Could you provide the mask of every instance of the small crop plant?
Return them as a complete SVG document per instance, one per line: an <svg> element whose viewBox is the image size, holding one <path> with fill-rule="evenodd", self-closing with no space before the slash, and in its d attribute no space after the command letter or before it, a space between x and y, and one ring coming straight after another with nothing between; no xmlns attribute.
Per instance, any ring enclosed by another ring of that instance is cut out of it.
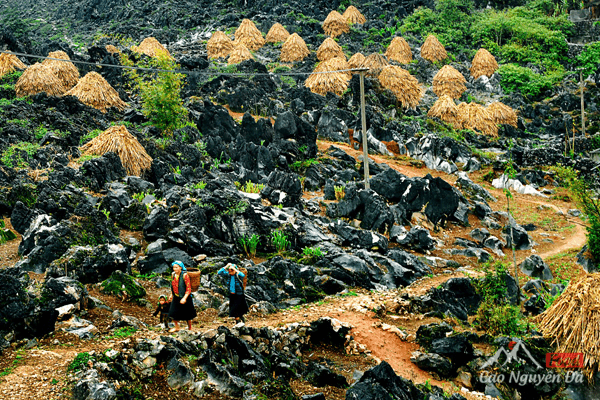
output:
<svg viewBox="0 0 600 400"><path fill-rule="evenodd" d="M260 244L260 238L258 234L254 234L249 237L245 236L239 238L240 245L248 257L255 257L257 249L258 244Z"/></svg>
<svg viewBox="0 0 600 400"><path fill-rule="evenodd" d="M291 243L288 239L287 235L283 232L279 230L276 230L272 232L272 240L273 244L275 247L277 254L283 254L291 244Z"/></svg>

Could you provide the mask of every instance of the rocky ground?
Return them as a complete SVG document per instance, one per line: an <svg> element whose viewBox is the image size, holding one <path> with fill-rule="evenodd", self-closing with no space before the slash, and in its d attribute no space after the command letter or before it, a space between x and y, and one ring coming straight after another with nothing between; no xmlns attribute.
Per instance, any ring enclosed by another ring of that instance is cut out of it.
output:
<svg viewBox="0 0 600 400"><path fill-rule="evenodd" d="M131 57L130 46L151 35L163 42L187 75L181 95L191 123L165 136L143 115L139 97L121 70L77 63L80 76L93 70L103 75L129 107L103 113L70 96L56 98L40 94L16 100L15 86L19 73L0 78L0 217L17 238L0 244L0 399L40 398L107 399L337 399L476 399L488 397L517 399L599 399L598 391L590 384L488 384L477 379L482 370L531 372L532 365L519 361L506 366L484 367L489 356L519 338L542 364L554 345L537 330L538 317L574 278L599 270L586 251L586 222L554 167L567 165L592 182L598 179L592 151L598 147L598 74L588 76L585 93L589 136L578 133L578 84L571 75L533 99L503 91L498 74L473 80L467 50L451 48L451 65L464 75L467 89L460 100L485 104L498 100L514 108L519 115L517 127L501 125L498 138L455 130L426 114L436 100L431 83L440 66L420 58L421 35L406 35L416 60L404 67L422 83L424 95L416 109L402 109L393 94L371 77L366 78L370 189L365 189L357 75L342 95L318 96L304 87L305 76L281 76L281 71L310 72L318 61L314 53L324 38L320 22L341 2L313 1L148 1L39 1L0 2L0 49L39 55L63 49L73 60L118 65L122 61L104 49L109 43ZM268 44L254 53L254 59L233 66L206 57L206 41L216 28L231 34L243 18L251 18L264 34L275 21L302 35L313 54L293 65L279 63L280 44ZM198 313L191 332L166 333L152 315L158 295L168 293L169 266L175 259L202 271L201 285L193 300ZM383 52L402 18L429 2L357 2L368 21L338 39L347 54ZM140 176L128 176L117 154L83 158L79 147L112 125L125 125L153 160L151 167ZM230 262L246 265L249 272L248 293L251 309L246 325L235 325L227 316L227 292L215 271ZM512 273L498 272L498 308L516 306L519 331L502 334L484 329L479 311L489 295L482 287L501 263ZM516 168L510 199L504 193L507 165ZM260 238L256 254L247 254L239 239ZM573 143L572 155L565 147L565 129ZM575 56L582 48L569 44L569 54ZM513 278L513 262L517 264L518 282ZM289 242L281 248L276 234ZM28 65L37 59L22 57Z"/></svg>

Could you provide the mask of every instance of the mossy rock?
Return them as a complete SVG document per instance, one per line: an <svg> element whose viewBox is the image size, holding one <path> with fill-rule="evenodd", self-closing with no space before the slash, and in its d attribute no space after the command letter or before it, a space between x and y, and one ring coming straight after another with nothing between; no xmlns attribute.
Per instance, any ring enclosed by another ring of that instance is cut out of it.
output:
<svg viewBox="0 0 600 400"><path fill-rule="evenodd" d="M120 271L114 271L108 279L102 282L101 287L101 291L106 294L110 294L131 301L136 301L145 297L146 293L145 289L131 276Z"/></svg>
<svg viewBox="0 0 600 400"><path fill-rule="evenodd" d="M135 231L140 231L148 214L145 206L136 201L130 203L127 207L123 209L123 212L116 217L117 223L123 228Z"/></svg>

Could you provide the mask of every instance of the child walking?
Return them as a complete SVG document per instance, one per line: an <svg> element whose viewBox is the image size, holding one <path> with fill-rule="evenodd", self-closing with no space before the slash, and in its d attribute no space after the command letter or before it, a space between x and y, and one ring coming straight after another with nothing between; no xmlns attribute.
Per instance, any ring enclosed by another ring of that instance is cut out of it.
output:
<svg viewBox="0 0 600 400"><path fill-rule="evenodd" d="M171 303L167 301L166 296L161 294L158 301L157 308L153 314L155 316L160 313L160 323L163 323L165 329L169 329L169 323L170 319L168 315Z"/></svg>

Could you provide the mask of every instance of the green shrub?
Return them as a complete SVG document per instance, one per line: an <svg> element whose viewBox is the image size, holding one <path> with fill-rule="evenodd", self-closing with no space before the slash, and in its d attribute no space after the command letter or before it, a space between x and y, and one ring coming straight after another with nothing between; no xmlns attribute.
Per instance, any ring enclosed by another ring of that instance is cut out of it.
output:
<svg viewBox="0 0 600 400"><path fill-rule="evenodd" d="M241 244L242 248L248 257L253 257L256 255L257 247L260 242L260 238L258 234L254 234L250 237L245 237L247 236L241 237L239 238L240 246Z"/></svg>
<svg viewBox="0 0 600 400"><path fill-rule="evenodd" d="M546 75L541 75L536 73L529 68L520 66L515 64L504 64L499 68L500 82L503 90L509 93L520 91L524 96L533 97L539 96L543 92L552 88L553 84L558 82L564 77L564 70L561 68Z"/></svg>
<svg viewBox="0 0 600 400"><path fill-rule="evenodd" d="M275 247L278 254L283 254L286 250L290 245L291 244L286 234L279 230L277 230L272 232L272 241Z"/></svg>
<svg viewBox="0 0 600 400"><path fill-rule="evenodd" d="M28 163L23 156L25 152L25 154L30 157L34 155L37 151L39 149L39 145L27 142L21 142L12 145L3 152L0 161L5 165L12 168L28 168L29 164Z"/></svg>
<svg viewBox="0 0 600 400"><path fill-rule="evenodd" d="M581 54L577 58L577 62L578 66L584 68L584 74L589 75L597 72L600 68L600 42L596 42L591 44L586 45Z"/></svg>
<svg viewBox="0 0 600 400"><path fill-rule="evenodd" d="M165 53L161 53L146 62L139 61L137 66L155 68L162 71L139 73L137 69L125 70L141 94L142 102L142 112L156 127L166 134L170 134L175 130L185 126L188 121L188 111L183 105L183 101L180 94L183 83L184 75L173 71L180 67ZM134 64L124 53L121 58L123 65L134 66Z"/></svg>
<svg viewBox="0 0 600 400"><path fill-rule="evenodd" d="M515 306L509 304L507 296L507 287L505 281L505 277L507 274L507 266L500 262L494 263L494 270L488 265L485 277L475 283L478 292L482 298L482 302L477 312L477 323L480 329L487 331L490 335L506 335L513 336L518 335L524 332L525 328L521 315L519 307Z"/></svg>
<svg viewBox="0 0 600 400"><path fill-rule="evenodd" d="M69 365L67 369L69 371L76 371L80 370L85 369L88 367L88 362L92 359L91 355L87 352L82 352L77 354L77 355L74 359Z"/></svg>
<svg viewBox="0 0 600 400"><path fill-rule="evenodd" d="M98 129L95 129L82 136L80 139L80 145L82 145L93 139L99 135L102 131Z"/></svg>

